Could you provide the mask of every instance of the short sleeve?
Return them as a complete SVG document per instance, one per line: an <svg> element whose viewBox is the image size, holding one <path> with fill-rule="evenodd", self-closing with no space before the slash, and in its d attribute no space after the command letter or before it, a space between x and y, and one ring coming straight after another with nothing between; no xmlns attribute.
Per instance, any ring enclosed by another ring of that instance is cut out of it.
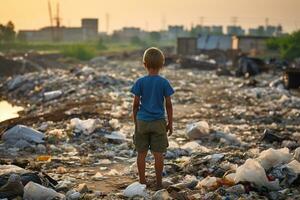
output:
<svg viewBox="0 0 300 200"><path fill-rule="evenodd" d="M130 92L136 96L141 96L141 85L139 80L138 79L132 87L130 91Z"/></svg>
<svg viewBox="0 0 300 200"><path fill-rule="evenodd" d="M174 94L174 90L170 84L169 81L166 81L166 83L164 89L164 96L167 97L168 97Z"/></svg>

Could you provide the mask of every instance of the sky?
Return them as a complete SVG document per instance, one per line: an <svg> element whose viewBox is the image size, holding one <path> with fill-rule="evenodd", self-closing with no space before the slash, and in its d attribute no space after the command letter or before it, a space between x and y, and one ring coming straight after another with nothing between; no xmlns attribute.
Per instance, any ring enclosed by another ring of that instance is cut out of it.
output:
<svg viewBox="0 0 300 200"><path fill-rule="evenodd" d="M80 26L80 22L81 18L99 18L99 30L103 32L107 31L111 32L114 30L119 29L125 26L131 26L140 27L145 30L159 30L168 26L176 24L183 25L187 28L200 23L204 25L222 25L239 24L246 28L253 27L260 25L265 25L267 21L271 25L275 25L282 24L285 31L289 32L300 29L300 0L51 0L53 9L58 1L60 5L60 15L62 19L62 25L69 26ZM0 0L0 23L6 23L10 20L14 22L17 30L24 29L36 29L50 25L50 21L48 11L48 0Z"/></svg>

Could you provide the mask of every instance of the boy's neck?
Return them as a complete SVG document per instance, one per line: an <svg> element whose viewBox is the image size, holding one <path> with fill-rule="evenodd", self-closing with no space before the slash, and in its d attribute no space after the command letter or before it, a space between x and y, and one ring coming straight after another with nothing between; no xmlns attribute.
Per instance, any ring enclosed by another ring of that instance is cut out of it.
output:
<svg viewBox="0 0 300 200"><path fill-rule="evenodd" d="M159 70L154 69L150 68L151 69L147 69L149 77L150 76L160 75L159 74Z"/></svg>

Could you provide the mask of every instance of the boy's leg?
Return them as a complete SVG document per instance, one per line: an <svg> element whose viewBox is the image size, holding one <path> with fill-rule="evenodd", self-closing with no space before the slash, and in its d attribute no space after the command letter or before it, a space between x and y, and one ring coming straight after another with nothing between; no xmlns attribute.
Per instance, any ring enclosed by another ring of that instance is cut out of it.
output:
<svg viewBox="0 0 300 200"><path fill-rule="evenodd" d="M137 164L139 176L139 182L142 184L146 184L145 172L146 162L145 164L145 159L147 155L147 151L141 151L143 152L138 152L137 160Z"/></svg>
<svg viewBox="0 0 300 200"><path fill-rule="evenodd" d="M157 187L160 188L162 187L162 176L164 164L164 157L163 153L159 152L153 152L153 153L155 160L155 165L156 179Z"/></svg>

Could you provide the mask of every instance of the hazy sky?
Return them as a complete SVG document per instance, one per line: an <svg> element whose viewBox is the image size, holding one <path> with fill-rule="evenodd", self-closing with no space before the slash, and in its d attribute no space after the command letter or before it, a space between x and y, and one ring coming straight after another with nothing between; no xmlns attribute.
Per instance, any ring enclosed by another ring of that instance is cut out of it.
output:
<svg viewBox="0 0 300 200"><path fill-rule="evenodd" d="M106 31L106 13L109 13L109 30L119 29L124 26L138 26L144 29L151 30L157 30L162 28L166 24L181 24L186 27L190 27L201 22L205 25L217 24L218 25L226 25L234 23L233 17L237 17L237 24L241 24L245 27L256 26L259 24L265 24L267 16L269 19L269 24L277 25L281 23L285 30L289 31L297 29L300 29L300 0L51 0L54 8L55 2L60 2L60 7L62 20L62 24L68 26L79 26L81 18L88 17L99 18L100 22L100 31ZM11 19L16 25L16 29L36 29L50 24L47 5L47 0L0 0L0 23L5 23Z"/></svg>

